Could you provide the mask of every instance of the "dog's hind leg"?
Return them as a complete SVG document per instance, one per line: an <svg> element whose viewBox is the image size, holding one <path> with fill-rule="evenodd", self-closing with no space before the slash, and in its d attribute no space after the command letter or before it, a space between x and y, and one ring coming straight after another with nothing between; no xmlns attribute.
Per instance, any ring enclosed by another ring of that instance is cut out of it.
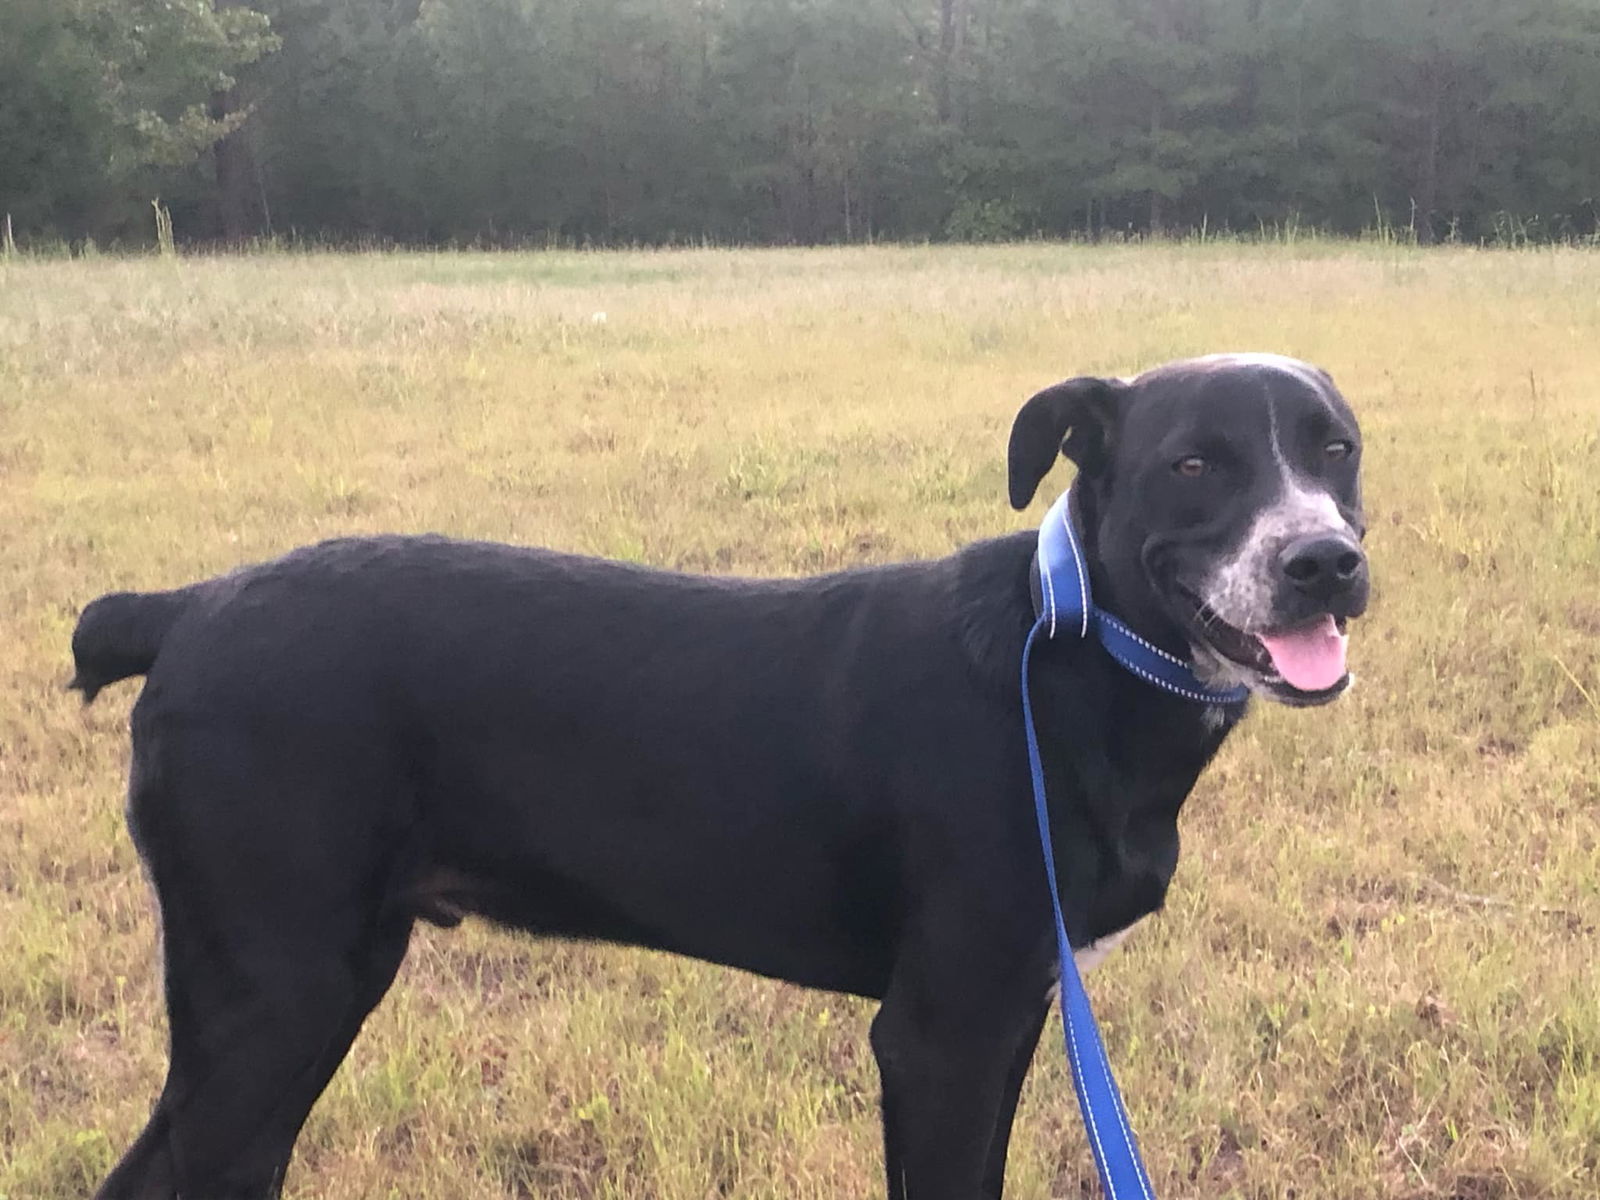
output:
<svg viewBox="0 0 1600 1200"><path fill-rule="evenodd" d="M347 819L373 802L360 781L336 770L318 782L303 772L262 771L265 786L240 785L238 747L190 747L172 771L137 770L133 812L162 907L171 1057L167 1079L147 1127L101 1188L100 1200L270 1200L279 1193L295 1139L313 1104L337 1068L369 1012L385 994L404 956L413 921L409 913L385 909L385 887L395 853L371 826Z"/></svg>
<svg viewBox="0 0 1600 1200"><path fill-rule="evenodd" d="M232 1200L267 1200L278 1195L294 1142L311 1107L342 1060L367 1014L383 995L404 953L409 927L386 930L360 952L365 961L360 968L321 955L281 961L282 982L223 980L221 973L204 979L194 972L168 994L172 1025L172 1058L167 1081L146 1128L98 1193L101 1200L178 1200L192 1196ZM195 1015L198 1007L216 1004L219 989L241 985L241 990L202 1019Z"/></svg>

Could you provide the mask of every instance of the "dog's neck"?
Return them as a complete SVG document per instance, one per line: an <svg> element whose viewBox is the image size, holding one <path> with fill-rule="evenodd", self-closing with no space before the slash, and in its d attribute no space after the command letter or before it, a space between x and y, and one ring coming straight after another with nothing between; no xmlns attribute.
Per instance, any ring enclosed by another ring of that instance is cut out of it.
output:
<svg viewBox="0 0 1600 1200"><path fill-rule="evenodd" d="M1040 647L1033 674L1035 715L1050 792L1048 799L1065 910L1075 946L1129 925L1161 907L1178 859L1178 815L1201 774L1243 715L1245 705L1206 705L1168 694L1132 675L1105 655L1080 653L1072 642L1056 640Z"/></svg>

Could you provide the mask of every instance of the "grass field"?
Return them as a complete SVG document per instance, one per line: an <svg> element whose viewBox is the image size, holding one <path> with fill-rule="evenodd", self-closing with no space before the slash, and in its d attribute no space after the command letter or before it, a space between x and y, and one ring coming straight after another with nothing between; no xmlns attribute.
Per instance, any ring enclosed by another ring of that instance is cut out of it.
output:
<svg viewBox="0 0 1600 1200"><path fill-rule="evenodd" d="M1012 413L1034 388L1072 373L1125 373L1172 357L1221 349L1276 349L1329 367L1364 420L1375 603L1353 638L1357 690L1326 711L1260 710L1234 739L1185 809L1185 853L1166 910L1089 981L1162 1198L1591 1198L1600 1188L1600 255L1564 250L1512 252L1298 245L344 256L0 264L0 1199L81 1197L143 1123L165 1064L152 909L121 815L130 684L86 710L61 691L78 607L110 588L169 586L338 532L431 530L549 545L692 569L784 575L931 554L1034 521L1067 474L1053 475L1035 512L1005 507L1001 450ZM819 1198L881 1195L876 1099L865 1004L641 952L530 941L472 926L419 932L406 968L307 1126L287 1190L296 1200L395 1197ZM1092 1173L1052 1023L1023 1102L1009 1193L1023 1200L1085 1196Z"/></svg>

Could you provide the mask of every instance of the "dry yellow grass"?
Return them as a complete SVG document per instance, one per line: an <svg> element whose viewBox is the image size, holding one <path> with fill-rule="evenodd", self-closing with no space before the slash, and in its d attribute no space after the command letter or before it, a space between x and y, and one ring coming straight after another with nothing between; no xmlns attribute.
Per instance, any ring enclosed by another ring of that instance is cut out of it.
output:
<svg viewBox="0 0 1600 1200"><path fill-rule="evenodd" d="M1124 372L1183 354L1230 348L1283 350L1332 369L1365 422L1376 605L1355 636L1356 692L1329 711L1258 711L1192 797L1172 904L1090 981L1161 1196L1418 1200L1594 1197L1600 1185L1600 449L1600 257L1572 250L1500 253L1316 244L261 258L0 264L0 1192L8 1200L81 1196L142 1124L165 1060L152 914L120 813L130 685L84 712L61 689L76 609L105 589L167 586L339 532L436 529L717 571L791 573L926 554L1034 520L1005 509L1000 454L1011 414L1034 387L1074 372ZM862 1004L637 951L541 943L470 927L420 933L401 978L309 1123L287 1188L291 1197L822 1198L880 1193L874 1077ZM1052 1027L1023 1103L1010 1193L1025 1200L1081 1195L1091 1172Z"/></svg>

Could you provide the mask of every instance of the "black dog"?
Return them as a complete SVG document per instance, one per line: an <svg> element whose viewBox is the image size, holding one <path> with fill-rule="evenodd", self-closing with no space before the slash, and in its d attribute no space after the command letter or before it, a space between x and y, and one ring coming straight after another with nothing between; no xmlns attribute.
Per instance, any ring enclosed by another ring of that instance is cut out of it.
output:
<svg viewBox="0 0 1600 1200"><path fill-rule="evenodd" d="M171 1031L171 1070L147 1127L101 1189L101 1197L214 1199L276 1196L301 1123L397 970L416 918L449 925L472 913L529 932L652 946L803 984L881 999L870 1037L880 1069L890 1198L999 1197L1013 1113L1058 973L1018 703L1018 661L1031 622L1032 533L1013 534L934 560L796 580L705 579L535 550L426 537L337 540L169 593L106 595L84 612L72 644L85 699L119 678L149 675L133 715L129 823L160 898ZM1343 622L1366 607L1356 423L1328 376L1307 364L1271 356L1220 356L1163 366L1130 382L1077 378L1035 395L1019 413L1010 441L1010 501L1023 508L1061 451L1078 464L1074 501L1099 603L1207 677L1295 705L1329 701L1346 686ZM1243 711L1171 697L1119 668L1095 641L1046 642L1035 654L1033 687L1070 940L1091 955L1162 903L1178 854L1177 814L1192 784Z"/></svg>

